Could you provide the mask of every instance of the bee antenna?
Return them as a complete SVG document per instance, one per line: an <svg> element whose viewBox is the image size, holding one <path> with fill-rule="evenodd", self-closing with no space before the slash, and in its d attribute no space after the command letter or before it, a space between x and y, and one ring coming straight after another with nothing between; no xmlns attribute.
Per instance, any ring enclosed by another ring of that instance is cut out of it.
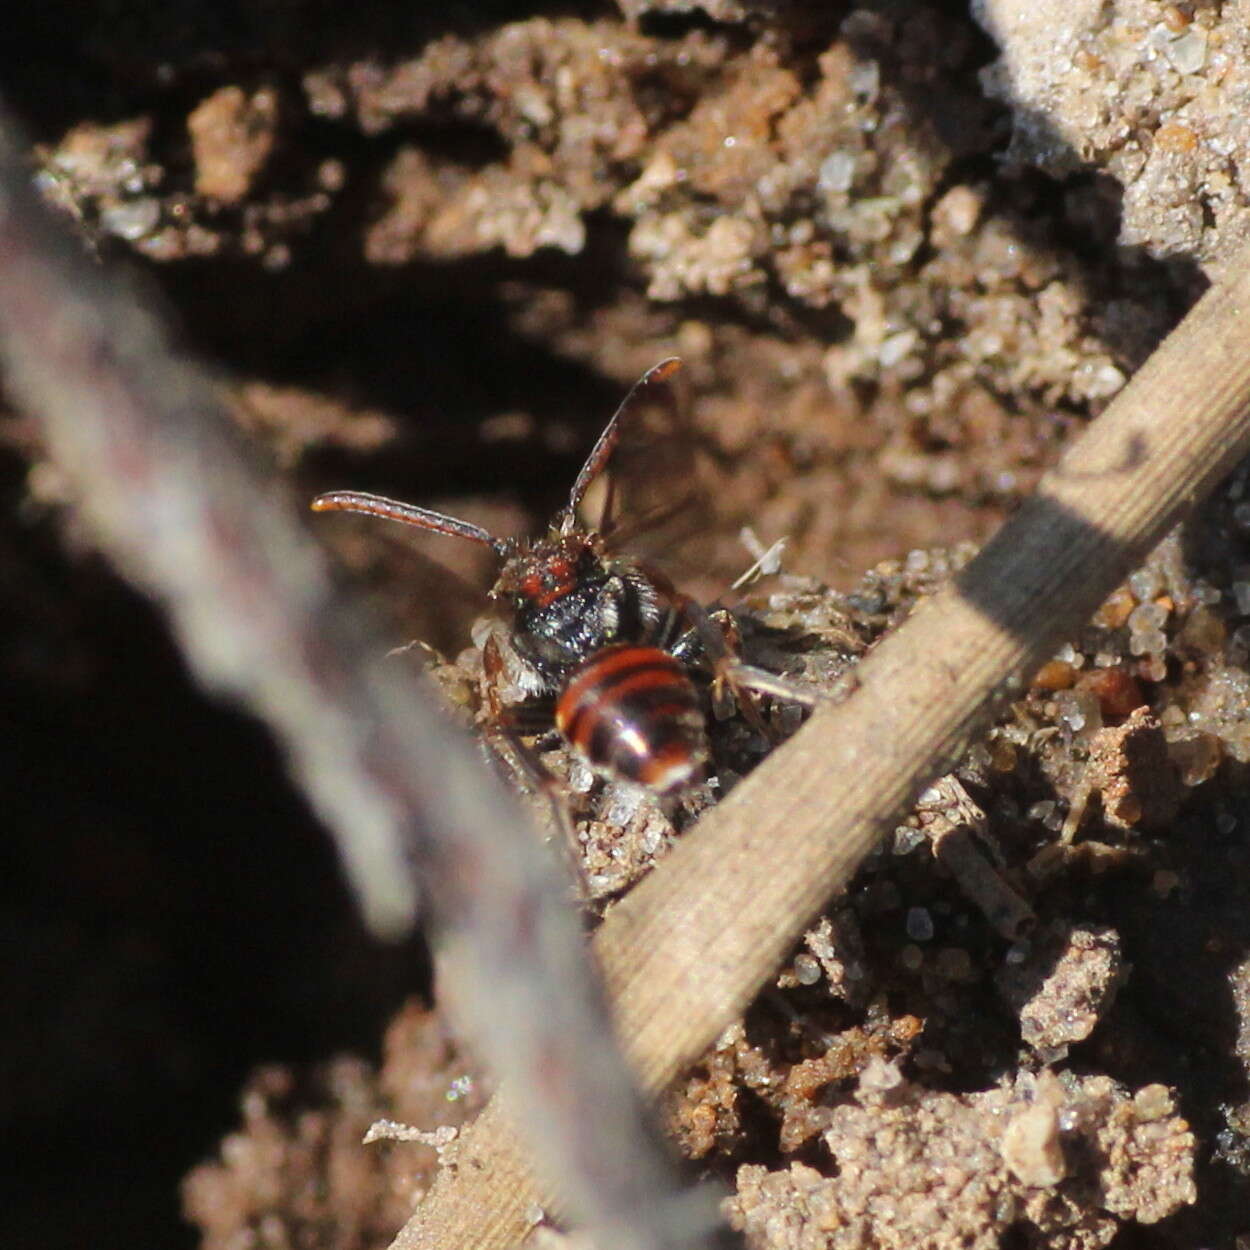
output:
<svg viewBox="0 0 1250 1250"><path fill-rule="evenodd" d="M670 356L645 372L631 388L602 432L575 480L567 506L557 517L558 529L566 534L574 527L576 512L590 486L603 471L619 440L621 420L647 387L669 379L682 365L680 358Z"/></svg>
<svg viewBox="0 0 1250 1250"><path fill-rule="evenodd" d="M337 491L319 495L309 505L315 512L340 511L364 514L398 522L445 535L462 538L490 547L501 559L511 554L514 547L513 541L496 537L475 524L418 506L363 492Z"/></svg>

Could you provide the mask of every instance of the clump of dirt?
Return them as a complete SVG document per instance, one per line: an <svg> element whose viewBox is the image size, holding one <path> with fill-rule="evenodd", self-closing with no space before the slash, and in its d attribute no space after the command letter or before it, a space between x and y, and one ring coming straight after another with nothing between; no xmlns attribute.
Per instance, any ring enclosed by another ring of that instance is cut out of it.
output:
<svg viewBox="0 0 1250 1250"><path fill-rule="evenodd" d="M1240 104L1249 88L1246 25L1231 11L1212 5L1153 4L1146 0L1123 0L1113 6L1052 4L1020 5L981 0L972 7L983 27L1005 45L1005 54L985 71L986 90L1013 108L1012 158L1060 175L1091 163L1123 186L1122 243L1144 246L1152 255L1196 257L1214 274L1233 259L1250 235L1250 205L1234 169L1245 162L1249 138Z"/></svg>
<svg viewBox="0 0 1250 1250"><path fill-rule="evenodd" d="M863 8L817 20L783 8L765 25L679 24L663 37L612 19L535 18L475 30L428 28L418 51L363 52L368 30L334 55L312 42L298 76L261 69L203 92L186 113L184 140L145 112L106 124L85 120L42 151L41 181L101 244L171 263L204 258L286 275L261 309L231 308L228 318L249 331L258 312L296 329L389 299L400 274L428 292L450 265L465 272L464 298L495 306L496 333L534 353L578 363L625 385L661 356L677 352L689 362L691 435L703 451L696 487L709 530L693 567L725 575L738 557L726 536L745 523L792 538L798 567L817 575L863 567L892 552L884 532L913 547L935 534L980 539L1032 484L1070 423L1111 396L1169 323L1189 288L1177 277L1167 284L1114 248L1115 210L1097 187L1071 187L1057 200L1037 181L991 177L1007 117L982 95L976 74L990 53L968 21L923 8L901 12ZM457 320L417 322L431 359L473 360L466 343L441 343ZM568 441L568 431L534 424L532 413L508 442ZM223 319L211 291L195 291L196 317ZM429 411L428 429L455 424Z"/></svg>
<svg viewBox="0 0 1250 1250"><path fill-rule="evenodd" d="M753 1246L792 1250L825 1247L958 1245L990 1250L1010 1231L1029 1245L1091 1248L1109 1244L1124 1220L1152 1224L1193 1200L1194 1139L1163 1089L1149 1086L1132 1099L1105 1077L1024 1081L1024 1090L999 1089L965 1096L912 1089L897 1070L881 1062L865 1071L856 1097L831 1111L823 1142L838 1167L836 1179L797 1161L781 1172L750 1165L741 1169L729 1216Z"/></svg>
<svg viewBox="0 0 1250 1250"><path fill-rule="evenodd" d="M196 1167L183 1182L183 1201L187 1218L201 1228L204 1250L226 1250L243 1240L268 1245L297 1245L342 1250L375 1246L389 1238L430 1186L441 1153L432 1146L361 1145L368 1129L378 1120L397 1115L452 1143L457 1129L486 1102L481 1082L470 1073L438 1017L412 1003L389 1024L380 1074L361 1060L343 1057L302 1078L282 1067L265 1068L253 1075L241 1097L241 1126L222 1142L220 1160Z"/></svg>

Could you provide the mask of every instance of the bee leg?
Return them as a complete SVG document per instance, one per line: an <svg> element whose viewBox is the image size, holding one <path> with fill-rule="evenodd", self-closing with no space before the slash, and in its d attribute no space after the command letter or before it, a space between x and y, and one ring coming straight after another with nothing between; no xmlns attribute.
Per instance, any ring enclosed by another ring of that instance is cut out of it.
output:
<svg viewBox="0 0 1250 1250"><path fill-rule="evenodd" d="M570 812L567 793L562 784L547 768L534 750L506 724L499 722L486 725L483 735L484 744L508 780L531 798L542 800L547 806L551 825L558 833L579 900L583 905L589 903L591 894L583 863L576 828Z"/></svg>
<svg viewBox="0 0 1250 1250"><path fill-rule="evenodd" d="M722 606L706 610L695 601L682 596L678 608L682 617L688 624L687 632L672 646L675 655L696 646L712 669L714 710L720 715L716 705L725 699L736 705L750 725L769 741L776 737L765 721L757 696L763 695L805 707L815 707L822 698L815 690L747 663L741 657L741 635L732 613Z"/></svg>
<svg viewBox="0 0 1250 1250"><path fill-rule="evenodd" d="M738 687L808 708L816 707L825 700L825 696L810 687L744 662L735 658L731 665L731 677Z"/></svg>
<svg viewBox="0 0 1250 1250"><path fill-rule="evenodd" d="M718 719L725 719L736 706L752 727L768 741L772 738L749 684L738 680L737 675L741 662L738 656L741 640L735 620L727 610L719 607L710 612L689 596L675 594L674 605L678 623L687 627L670 647L671 653L688 663L700 659L711 669L713 713Z"/></svg>
<svg viewBox="0 0 1250 1250"><path fill-rule="evenodd" d="M564 852L580 903L587 904L591 897L566 791L543 763L536 750L523 740L521 733L533 734L540 744L553 737L552 746L561 741L552 721L553 711L548 700L535 700L528 704L508 705L503 702L499 689L504 664L496 640L492 636L483 649L483 698L486 714L483 741L488 752L510 783L532 797L540 797L547 803L552 826L560 832Z"/></svg>
<svg viewBox="0 0 1250 1250"><path fill-rule="evenodd" d="M769 741L773 738L766 724L755 690L740 677L743 666L740 658L741 636L736 621L727 609L716 609L705 613L708 622L717 632L721 648L720 654L713 656L713 699L722 701L731 708L736 707L755 731Z"/></svg>

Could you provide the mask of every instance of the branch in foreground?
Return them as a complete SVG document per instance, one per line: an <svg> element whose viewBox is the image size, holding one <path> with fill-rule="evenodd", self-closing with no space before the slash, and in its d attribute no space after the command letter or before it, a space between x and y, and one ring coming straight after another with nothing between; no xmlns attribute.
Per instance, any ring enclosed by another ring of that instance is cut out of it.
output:
<svg viewBox="0 0 1250 1250"><path fill-rule="evenodd" d="M1084 623L1124 576L1250 447L1250 264L1230 284L1210 290L1101 417L1075 442L1028 502L950 587L926 602L858 667L858 689L844 703L820 712L684 837L673 854L610 913L593 941L613 995L623 1044L647 1090L656 1095L738 1015L831 894L841 887L880 835L901 820L921 790L951 767L1031 674ZM525 1206L540 1199L502 1111L492 1104L464 1138L478 1167L445 1173L395 1243L395 1250L501 1250L521 1236Z"/></svg>
<svg viewBox="0 0 1250 1250"><path fill-rule="evenodd" d="M69 478L99 542L135 583L163 602L191 664L204 684L235 697L267 721L284 745L293 771L334 830L374 927L395 932L413 917L418 880L435 926L434 939L483 1057L512 1089L518 1116L532 1131L535 1152L572 1210L603 1235L603 1244L642 1250L704 1244L689 1197L682 1194L614 1044L602 993L588 968L579 923L563 900L564 884L516 808L463 735L453 733L417 681L384 660L384 644L335 593L320 550L245 455L205 374L173 353L158 323L129 292L83 258L30 192L18 142L0 116L0 345L12 397L41 422L52 457Z"/></svg>

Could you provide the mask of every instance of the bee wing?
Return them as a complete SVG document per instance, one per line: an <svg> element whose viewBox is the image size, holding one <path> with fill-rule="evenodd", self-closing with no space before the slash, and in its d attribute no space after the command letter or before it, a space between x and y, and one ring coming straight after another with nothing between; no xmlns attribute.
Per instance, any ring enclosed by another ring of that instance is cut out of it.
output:
<svg viewBox="0 0 1250 1250"><path fill-rule="evenodd" d="M605 471L617 447L627 420L637 406L641 404L681 368L681 360L676 357L670 357L651 367L632 386L603 430L574 483L562 525L566 532L576 519L581 505L590 488ZM595 528L602 530L607 521L609 506L605 502L600 519Z"/></svg>
<svg viewBox="0 0 1250 1250"><path fill-rule="evenodd" d="M658 566L680 585L686 583L690 569L699 569L699 538L706 530L706 480L698 440L683 398L681 374L640 393L620 416L614 448L602 471L587 491L579 513L582 523L603 533L610 549L631 552Z"/></svg>

